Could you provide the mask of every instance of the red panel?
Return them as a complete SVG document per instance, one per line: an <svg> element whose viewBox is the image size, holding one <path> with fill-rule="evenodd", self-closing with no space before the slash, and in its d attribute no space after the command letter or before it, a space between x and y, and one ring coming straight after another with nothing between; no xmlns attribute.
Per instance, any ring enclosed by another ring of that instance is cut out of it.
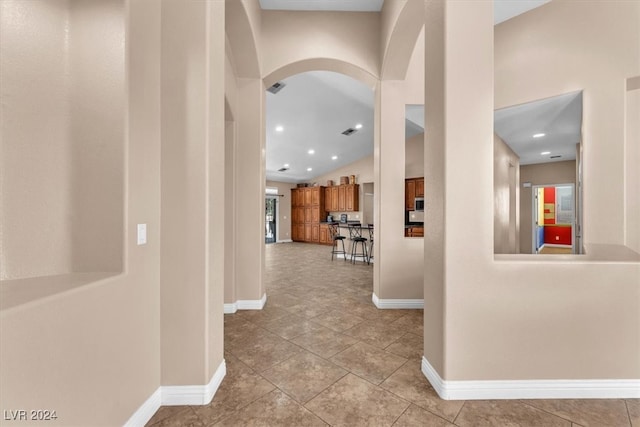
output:
<svg viewBox="0 0 640 427"><path fill-rule="evenodd" d="M555 196L556 191L555 187L544 187L544 204L550 204L554 207L553 214L554 212L553 218L547 219L546 217L544 220L544 224L555 224L555 204L556 194ZM547 213L551 213L551 210L545 209L544 212Z"/></svg>
<svg viewBox="0 0 640 427"><path fill-rule="evenodd" d="M544 226L544 240L545 244L553 244L572 245L572 227ZM556 241L556 237L558 238Z"/></svg>

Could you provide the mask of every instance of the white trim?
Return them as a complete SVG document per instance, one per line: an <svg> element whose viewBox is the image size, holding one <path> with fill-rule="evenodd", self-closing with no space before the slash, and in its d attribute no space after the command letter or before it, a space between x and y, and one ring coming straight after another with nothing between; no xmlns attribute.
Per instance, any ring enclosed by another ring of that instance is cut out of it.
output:
<svg viewBox="0 0 640 427"><path fill-rule="evenodd" d="M239 300L236 302L237 306L237 309L242 310L262 310L267 300L266 292L260 300Z"/></svg>
<svg viewBox="0 0 640 427"><path fill-rule="evenodd" d="M231 314L236 313L238 309L237 304L237 302L233 302L235 303L225 303L224 306L224 314Z"/></svg>
<svg viewBox="0 0 640 427"><path fill-rule="evenodd" d="M166 406L191 405L206 405L210 403L222 381L226 374L226 362L223 360L212 377L209 383L205 385L179 386L162 386L161 398L161 405Z"/></svg>
<svg viewBox="0 0 640 427"><path fill-rule="evenodd" d="M551 247L566 248L571 249L572 247L572 245L556 244L546 243L542 246L545 247Z"/></svg>
<svg viewBox="0 0 640 427"><path fill-rule="evenodd" d="M621 398L640 398L640 380L503 380L451 381L443 380L423 355L422 364L422 372L440 397L445 400L471 400L504 399L581 399L596 398L600 399Z"/></svg>
<svg viewBox="0 0 640 427"><path fill-rule="evenodd" d="M190 386L161 386L143 403L125 423L123 427L142 427L151 419L161 406L192 405L206 405L210 403L213 398L226 374L226 364L224 359L218 367L211 380L208 384L204 385Z"/></svg>
<svg viewBox="0 0 640 427"><path fill-rule="evenodd" d="M157 412L161 405L161 388L159 387L134 413L125 423L123 427L133 427L144 426L153 416Z"/></svg>
<svg viewBox="0 0 640 427"><path fill-rule="evenodd" d="M424 299L379 299L375 293L372 293L372 300L375 306L380 309L424 309Z"/></svg>
<svg viewBox="0 0 640 427"><path fill-rule="evenodd" d="M290 239L285 239L283 240L277 240L276 244L277 243L291 243L294 241Z"/></svg>

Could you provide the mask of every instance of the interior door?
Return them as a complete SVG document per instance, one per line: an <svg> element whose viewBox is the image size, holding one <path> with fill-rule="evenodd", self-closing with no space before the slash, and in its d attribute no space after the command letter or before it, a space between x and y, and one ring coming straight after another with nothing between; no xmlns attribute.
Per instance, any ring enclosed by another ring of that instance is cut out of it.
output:
<svg viewBox="0 0 640 427"><path fill-rule="evenodd" d="M277 239L276 238L276 229L277 207L277 201L276 197L266 197L265 202L265 243L275 243Z"/></svg>

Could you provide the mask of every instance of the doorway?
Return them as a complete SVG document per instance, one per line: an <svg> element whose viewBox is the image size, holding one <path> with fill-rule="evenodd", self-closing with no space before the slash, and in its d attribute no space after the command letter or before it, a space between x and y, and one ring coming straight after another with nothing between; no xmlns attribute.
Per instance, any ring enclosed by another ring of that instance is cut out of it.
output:
<svg viewBox="0 0 640 427"><path fill-rule="evenodd" d="M277 196L265 196L265 244L275 243L277 240L277 225L278 209Z"/></svg>
<svg viewBox="0 0 640 427"><path fill-rule="evenodd" d="M576 219L575 186L572 182L571 184L542 185L533 187L532 196L533 215L532 232L532 254L575 254Z"/></svg>

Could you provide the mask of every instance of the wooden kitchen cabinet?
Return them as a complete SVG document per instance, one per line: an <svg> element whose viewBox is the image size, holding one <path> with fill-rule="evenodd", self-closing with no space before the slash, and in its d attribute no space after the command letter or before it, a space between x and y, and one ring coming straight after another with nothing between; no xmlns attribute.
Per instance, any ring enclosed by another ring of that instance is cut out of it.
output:
<svg viewBox="0 0 640 427"><path fill-rule="evenodd" d="M293 241L311 242L318 243L320 240L320 222L325 218L326 212L325 199L326 201L326 187L310 187L296 188L291 190L291 219L292 223L291 234Z"/></svg>
<svg viewBox="0 0 640 427"><path fill-rule="evenodd" d="M416 178L415 181L415 197L424 197L424 178Z"/></svg>
<svg viewBox="0 0 640 427"><path fill-rule="evenodd" d="M332 244L332 242L330 239L329 226L326 224L320 224L319 229L319 243L322 244Z"/></svg>
<svg viewBox="0 0 640 427"><path fill-rule="evenodd" d="M359 209L359 193L358 188L360 187L356 184L346 185L346 192L345 211L349 212L358 211Z"/></svg>
<svg viewBox="0 0 640 427"><path fill-rule="evenodd" d="M405 237L424 237L424 227L422 226L416 226L414 227L409 227L405 228Z"/></svg>
<svg viewBox="0 0 640 427"><path fill-rule="evenodd" d="M416 183L414 179L406 179L405 182L405 209L409 211L414 211L414 206L416 194Z"/></svg>
<svg viewBox="0 0 640 427"><path fill-rule="evenodd" d="M338 211L339 207L339 187L337 186L333 186L335 187L331 187L331 191L330 208L327 208L328 211Z"/></svg>

